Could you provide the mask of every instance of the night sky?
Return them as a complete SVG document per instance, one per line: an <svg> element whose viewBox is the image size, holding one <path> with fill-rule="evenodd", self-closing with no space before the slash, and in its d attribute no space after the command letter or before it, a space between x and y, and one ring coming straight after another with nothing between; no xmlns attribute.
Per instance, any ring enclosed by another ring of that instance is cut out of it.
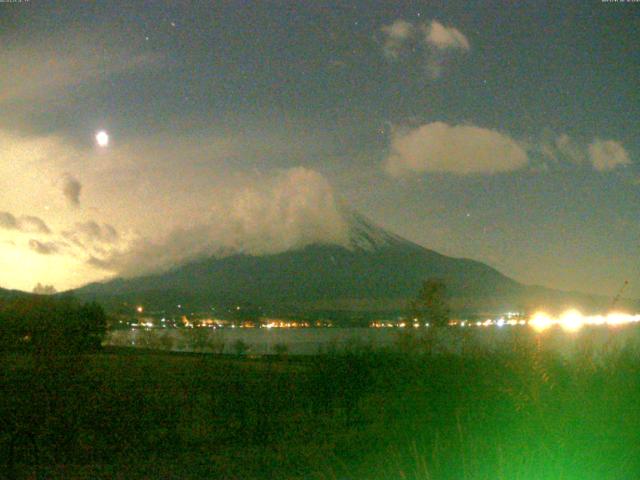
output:
<svg viewBox="0 0 640 480"><path fill-rule="evenodd" d="M627 295L640 297L640 94L640 3L609 3L598 0L537 2L203 2L50 2L0 3L0 287L30 290L39 282L61 290L117 274L132 275L161 269L204 255L236 251L270 253L318 241L344 242L343 206L357 210L381 226L440 253L482 260L521 282L613 295L629 280ZM101 146L95 135L106 131L109 143Z"/></svg>

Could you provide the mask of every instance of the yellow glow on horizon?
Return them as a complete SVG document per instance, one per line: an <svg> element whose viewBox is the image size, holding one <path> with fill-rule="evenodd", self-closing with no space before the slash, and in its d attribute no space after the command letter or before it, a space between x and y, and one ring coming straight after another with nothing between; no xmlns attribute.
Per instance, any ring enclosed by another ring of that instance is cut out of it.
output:
<svg viewBox="0 0 640 480"><path fill-rule="evenodd" d="M0 288L22 290L30 293L38 282L44 285L53 285L58 291L62 291L78 287L87 283L105 278L105 274L88 266L80 259L64 255L44 255L36 253L28 248L29 235L18 233L12 237L0 236Z"/></svg>
<svg viewBox="0 0 640 480"><path fill-rule="evenodd" d="M615 326L622 325L628 323L628 315L620 312L610 312L604 320L608 325Z"/></svg>
<svg viewBox="0 0 640 480"><path fill-rule="evenodd" d="M544 312L538 312L530 319L529 323L537 332L541 332L549 328L554 324L550 316Z"/></svg>
<svg viewBox="0 0 640 480"><path fill-rule="evenodd" d="M584 316L577 310L573 309L567 311L562 314L559 320L560 324L564 331L571 332L575 332L579 330L584 324Z"/></svg>
<svg viewBox="0 0 640 480"><path fill-rule="evenodd" d="M558 317L554 318L543 312L536 312L530 319L528 323L536 332L541 332L548 329L553 326L558 325L566 332L576 332L584 326L599 326L606 325L611 327L615 327L635 323L640 323L640 314L630 314L622 312L611 312L606 315L584 315L576 309L571 309L564 312Z"/></svg>

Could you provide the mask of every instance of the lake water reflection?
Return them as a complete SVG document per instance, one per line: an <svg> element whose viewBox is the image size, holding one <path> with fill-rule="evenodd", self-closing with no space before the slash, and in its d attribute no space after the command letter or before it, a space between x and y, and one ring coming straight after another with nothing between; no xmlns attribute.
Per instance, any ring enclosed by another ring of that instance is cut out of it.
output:
<svg viewBox="0 0 640 480"><path fill-rule="evenodd" d="M417 343L428 343L437 351L457 353L478 349L488 351L512 348L519 343L528 343L571 356L577 351L594 348L599 351L616 350L626 347L640 349L640 325L630 325L619 327L596 326L585 327L576 332L568 332L555 328L539 333L526 326L506 327L456 327L431 331L427 328L294 328L290 329L243 328L147 329L117 330L109 333L105 341L105 345L133 346L144 348L170 349L176 351L200 351L232 354L238 352L238 345L245 347L246 353L262 355L285 351L295 355L310 355L333 350L343 350L359 346L370 346L374 348L396 347L407 350Z"/></svg>

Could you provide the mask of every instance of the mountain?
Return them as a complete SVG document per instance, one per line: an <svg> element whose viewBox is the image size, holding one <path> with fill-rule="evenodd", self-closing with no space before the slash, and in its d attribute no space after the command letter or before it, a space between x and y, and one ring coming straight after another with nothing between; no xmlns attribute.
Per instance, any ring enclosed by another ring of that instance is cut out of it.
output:
<svg viewBox="0 0 640 480"><path fill-rule="evenodd" d="M12 299L18 297L23 297L30 296L33 294L17 290L12 290L0 288L0 301L8 299Z"/></svg>
<svg viewBox="0 0 640 480"><path fill-rule="evenodd" d="M525 286L478 261L449 257L423 247L376 226L358 214L348 213L349 245L314 244L281 253L258 256L240 253L220 258L214 257L192 262L163 273L90 284L75 291L81 298L98 300L108 307L142 304L156 310L175 310L178 305L191 311L203 311L215 307L238 305L272 313L315 312L403 312L425 279L438 278L445 280L454 310L461 312L494 312L509 309L530 309L542 305L588 305L589 309L604 301L579 294L571 294L538 287Z"/></svg>

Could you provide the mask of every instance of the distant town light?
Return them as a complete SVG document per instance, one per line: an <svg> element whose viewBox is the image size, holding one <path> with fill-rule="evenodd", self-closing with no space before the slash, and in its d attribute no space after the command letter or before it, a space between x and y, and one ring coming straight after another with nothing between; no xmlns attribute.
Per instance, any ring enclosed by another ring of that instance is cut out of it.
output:
<svg viewBox="0 0 640 480"><path fill-rule="evenodd" d="M576 332L586 325L593 326L597 326L606 325L611 327L615 327L640 322L640 314L635 315L618 312L611 312L606 315L584 315L577 310L572 309L564 312L557 318L553 318L542 312L536 313L528 322L531 327L540 332L549 328L554 325L558 325L564 330L568 332Z"/></svg>
<svg viewBox="0 0 640 480"><path fill-rule="evenodd" d="M143 306L137 306L136 311L139 313L143 313L144 309Z"/></svg>
<svg viewBox="0 0 640 480"><path fill-rule="evenodd" d="M561 326L565 331L570 332L575 332L579 330L584 324L583 315L579 311L575 310L570 310L563 313L559 320Z"/></svg>
<svg viewBox="0 0 640 480"><path fill-rule="evenodd" d="M547 329L552 326L553 322L549 315L544 312L537 312L531 319L528 324L533 327L537 332L541 332Z"/></svg>

